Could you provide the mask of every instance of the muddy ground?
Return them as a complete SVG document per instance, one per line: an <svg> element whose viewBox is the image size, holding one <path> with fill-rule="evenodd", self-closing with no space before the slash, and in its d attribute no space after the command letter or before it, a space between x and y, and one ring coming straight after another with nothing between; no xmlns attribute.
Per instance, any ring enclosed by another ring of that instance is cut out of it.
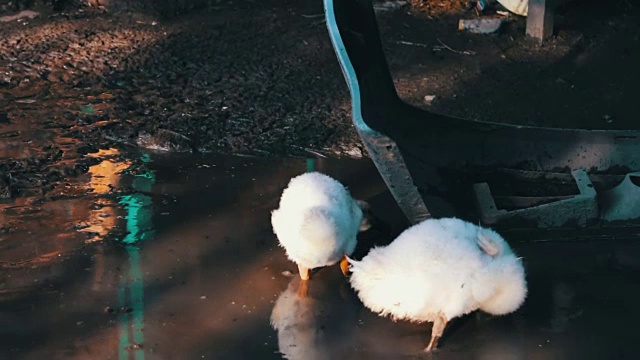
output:
<svg viewBox="0 0 640 360"><path fill-rule="evenodd" d="M52 194L69 178L86 171L102 158L87 155L106 148L135 146L160 151L208 153L217 152L262 156L363 156L362 147L350 121L350 99L323 21L322 2L305 0L227 1L206 1L204 7L170 14L132 8L121 10L69 6L63 11L53 11L49 5L35 4L38 17L0 23L0 199ZM607 2L589 0L569 2L558 10L555 36L542 46L524 36L525 18L514 17L497 35L464 34L456 29L459 18L477 18L476 10L464 10L466 2L451 0L415 1L404 8L378 13L383 39L398 91L408 102L440 112L475 119L559 127L612 128L637 128L634 99L640 61L638 6L623 0ZM6 5L0 16L15 14ZM436 99L428 105L423 99L434 94Z"/></svg>
<svg viewBox="0 0 640 360"><path fill-rule="evenodd" d="M372 246L386 243L408 225L370 160L336 160L332 157L362 157L361 145L350 123L348 93L325 29L320 0L192 1L211 5L188 11L160 11L143 7L109 10L70 7L58 12L38 1L33 9L41 14L33 19L0 23L0 349L0 358L22 359L153 358L279 358L287 339L270 327L269 319L287 288L295 285L296 267L277 246L268 217L288 179L310 167L341 179L358 198L368 199L378 218L374 228L361 235L355 257L360 259ZM637 7L625 1L569 3L559 11L557 35L541 47L523 36L524 19L516 19L496 35L473 35L457 32L457 19L478 16L461 1L412 1L412 6L379 14L384 41L399 93L409 102L453 115L526 124L599 128L638 127L632 115L639 60ZM528 240L510 236L527 265L530 296L522 311L512 317L469 316L448 329L439 357L521 358L530 353L542 358L638 358L633 333L626 331L625 320L637 317L638 244L591 235L590 242L580 242L574 230L563 238ZM315 272L310 303L300 321L313 333L340 334L341 342L299 348L308 353L340 353L344 359L408 357L419 353L428 340L429 326L390 322L363 308L336 267ZM15 14L4 0L0 0L0 16ZM279 159L258 159L216 154L231 153ZM430 106L424 102L424 95L437 96ZM288 157L330 157L307 161ZM187 152L165 156L151 152Z"/></svg>

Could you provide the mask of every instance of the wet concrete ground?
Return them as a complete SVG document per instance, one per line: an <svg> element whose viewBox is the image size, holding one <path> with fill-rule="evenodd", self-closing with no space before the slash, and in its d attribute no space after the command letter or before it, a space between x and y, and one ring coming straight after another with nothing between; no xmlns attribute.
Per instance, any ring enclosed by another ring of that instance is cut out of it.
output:
<svg viewBox="0 0 640 360"><path fill-rule="evenodd" d="M362 234L356 257L364 255L372 245L387 243L406 225L372 164L366 160L281 160L238 157L185 157L161 158L142 154L128 161L114 150L102 150L96 155L106 159L72 182L61 195L43 202L29 198L0 206L0 359L279 359L284 352L290 359L398 359L417 358L454 359L606 359L638 358L634 327L640 318L638 281L640 245L634 241L522 242L509 238L516 250L525 258L531 295L521 310L504 318L475 313L450 324L438 352L428 355L421 353L429 337L430 325L396 322L379 317L363 307L336 266L315 271L309 286L309 298L298 298L296 265L286 259L271 230L269 216L289 178L313 167L346 183L356 197L370 201L378 220L374 229ZM279 330L275 331L269 323L273 312Z"/></svg>

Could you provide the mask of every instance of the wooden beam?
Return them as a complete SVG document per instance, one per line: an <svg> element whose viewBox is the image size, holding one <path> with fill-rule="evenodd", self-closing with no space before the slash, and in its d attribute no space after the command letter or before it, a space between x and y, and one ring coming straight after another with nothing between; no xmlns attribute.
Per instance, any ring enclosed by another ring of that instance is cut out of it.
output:
<svg viewBox="0 0 640 360"><path fill-rule="evenodd" d="M553 20L556 1L552 0L529 0L528 5L528 11L526 29L526 34L529 36L542 41L549 37L553 34Z"/></svg>

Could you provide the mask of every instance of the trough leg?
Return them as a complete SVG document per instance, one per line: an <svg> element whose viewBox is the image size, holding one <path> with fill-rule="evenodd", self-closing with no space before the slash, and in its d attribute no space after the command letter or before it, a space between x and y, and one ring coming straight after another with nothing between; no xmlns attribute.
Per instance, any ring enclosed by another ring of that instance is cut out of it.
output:
<svg viewBox="0 0 640 360"><path fill-rule="evenodd" d="M369 154L386 184L399 206L412 224L414 224L431 217L427 208L414 183L396 143L388 137L370 128L359 127L355 126Z"/></svg>
<svg viewBox="0 0 640 360"><path fill-rule="evenodd" d="M526 34L540 41L542 41L549 37L553 34L553 20L555 4L555 0L529 0L528 5L528 11L526 29Z"/></svg>

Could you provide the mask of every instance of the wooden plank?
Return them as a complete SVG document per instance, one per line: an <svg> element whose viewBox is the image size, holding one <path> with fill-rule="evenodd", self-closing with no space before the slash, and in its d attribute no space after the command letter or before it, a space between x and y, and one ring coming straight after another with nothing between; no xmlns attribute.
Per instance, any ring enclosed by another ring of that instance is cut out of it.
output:
<svg viewBox="0 0 640 360"><path fill-rule="evenodd" d="M528 11L526 29L526 34L538 40L542 41L549 37L553 34L553 21L555 4L555 0L529 0L528 7Z"/></svg>

